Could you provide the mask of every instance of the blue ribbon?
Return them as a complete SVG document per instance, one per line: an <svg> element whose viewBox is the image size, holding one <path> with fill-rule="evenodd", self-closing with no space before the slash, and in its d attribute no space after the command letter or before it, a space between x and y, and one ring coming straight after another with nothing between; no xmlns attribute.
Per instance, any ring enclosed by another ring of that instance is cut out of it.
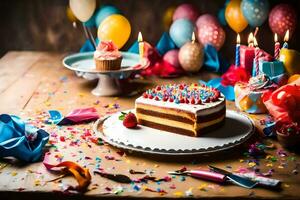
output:
<svg viewBox="0 0 300 200"><path fill-rule="evenodd" d="M14 157L20 160L28 162L34 162L38 161L41 157L43 152L43 148L48 141L50 135L45 131L41 129L38 129L30 125L24 123L19 117L11 115L6 114L2 114L0 117L0 157Z"/></svg>
<svg viewBox="0 0 300 200"><path fill-rule="evenodd" d="M204 68L210 71L222 73L226 71L228 69L229 65L229 64L226 60L222 59L215 47L209 44L206 44L204 48Z"/></svg>
<svg viewBox="0 0 300 200"><path fill-rule="evenodd" d="M234 101L235 99L234 91L234 87L232 86L225 86L221 84L222 79L220 78L217 78L213 79L209 80L211 81L205 82L201 80L199 82L202 84L216 88L222 93L223 93L226 99L230 101Z"/></svg>
<svg viewBox="0 0 300 200"><path fill-rule="evenodd" d="M163 55L169 51L173 49L176 49L176 46L174 42L169 35L169 33L168 32L164 32L157 44L156 47L156 48L160 54L161 55Z"/></svg>

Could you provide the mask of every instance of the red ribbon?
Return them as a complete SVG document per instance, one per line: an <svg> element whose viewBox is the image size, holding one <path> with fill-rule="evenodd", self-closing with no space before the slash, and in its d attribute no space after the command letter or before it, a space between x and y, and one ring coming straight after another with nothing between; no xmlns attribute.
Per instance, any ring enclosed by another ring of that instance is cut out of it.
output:
<svg viewBox="0 0 300 200"><path fill-rule="evenodd" d="M91 181L91 176L88 169L83 167L82 167L76 163L70 161L66 161L56 164L50 164L48 161L48 156L51 154L47 153L45 156L43 163L47 170L51 171L60 172L62 175L71 174L73 175L78 183L78 186L68 188L68 190L70 190L74 189L80 191L86 191L86 190L89 185Z"/></svg>
<svg viewBox="0 0 300 200"><path fill-rule="evenodd" d="M247 82L249 80L250 76L250 75L246 70L245 68L239 67L234 66L236 65L231 65L229 69L221 76L222 79L221 84L224 86L233 86L238 82Z"/></svg>

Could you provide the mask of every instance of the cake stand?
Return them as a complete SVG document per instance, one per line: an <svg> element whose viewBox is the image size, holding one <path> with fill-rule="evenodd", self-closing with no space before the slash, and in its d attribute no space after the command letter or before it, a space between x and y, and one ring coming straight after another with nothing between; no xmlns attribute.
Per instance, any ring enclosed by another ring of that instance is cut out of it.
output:
<svg viewBox="0 0 300 200"><path fill-rule="evenodd" d="M136 73L145 68L146 66L140 65L140 58L138 54L131 53L127 52L121 52L123 57L120 70L110 71L98 71L95 67L95 62L93 58L93 52L88 52L84 53L78 53L70 55L64 58L62 62L65 67L76 72L77 75L89 80L98 79L98 83L96 87L90 92L96 96L115 96L123 94L123 91L121 87L120 80L128 78L131 74Z"/></svg>
<svg viewBox="0 0 300 200"><path fill-rule="evenodd" d="M202 135L201 137L193 137L177 134L148 127L140 125L134 129L129 129L124 127L121 120L117 119L122 113L117 113L105 118L100 119L94 124L93 128L94 132L106 142L113 146L130 151L152 154L173 156L184 155L184 156L191 155L196 155L212 153L226 150L237 146L248 140L251 137L255 130L253 122L250 118L243 114L232 110L226 110L226 116L225 123L222 127ZM134 112L134 110L124 111L127 112ZM233 130L232 127L236 127Z"/></svg>

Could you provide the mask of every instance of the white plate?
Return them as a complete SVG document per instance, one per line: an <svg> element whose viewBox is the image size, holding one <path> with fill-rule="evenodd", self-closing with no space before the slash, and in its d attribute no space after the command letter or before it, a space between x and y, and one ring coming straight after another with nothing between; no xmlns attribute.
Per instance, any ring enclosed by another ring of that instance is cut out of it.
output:
<svg viewBox="0 0 300 200"><path fill-rule="evenodd" d="M98 120L94 126L94 131L98 133L102 139L113 146L129 150L147 153L169 155L190 155L211 153L232 148L246 141L254 133L255 129L252 120L245 115L231 110L227 110L225 124L221 127L214 131L209 132L199 137L192 137L173 133L159 130L139 125L137 129L128 129L123 126L122 122L118 118L121 113L117 113L111 116L104 121L102 126L103 130L100 132L98 128L103 120ZM130 111L134 113L134 110Z"/></svg>

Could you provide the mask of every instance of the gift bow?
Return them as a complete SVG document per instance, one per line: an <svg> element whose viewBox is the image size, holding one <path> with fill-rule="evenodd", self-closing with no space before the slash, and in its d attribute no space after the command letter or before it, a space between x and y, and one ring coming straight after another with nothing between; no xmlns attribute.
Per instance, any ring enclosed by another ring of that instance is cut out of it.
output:
<svg viewBox="0 0 300 200"><path fill-rule="evenodd" d="M0 157L9 157L11 156L23 161L30 162L35 162L39 160L43 152L43 148L48 141L50 135L45 131L41 129L38 129L30 125L24 123L19 117L13 115L3 114L0 117Z"/></svg>

